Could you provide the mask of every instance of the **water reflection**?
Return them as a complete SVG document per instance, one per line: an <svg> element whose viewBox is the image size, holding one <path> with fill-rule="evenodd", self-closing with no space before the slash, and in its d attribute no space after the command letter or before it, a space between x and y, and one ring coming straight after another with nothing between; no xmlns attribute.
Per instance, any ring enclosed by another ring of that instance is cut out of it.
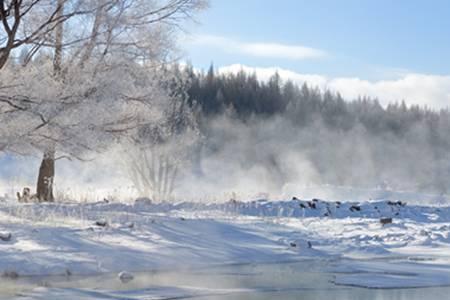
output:
<svg viewBox="0 0 450 300"><path fill-rule="evenodd" d="M22 296L22 299L55 299L62 298L91 299L105 297L112 299L168 299L172 298L207 299L215 300L230 299L250 300L255 299L329 299L333 300L350 299L386 300L395 299L403 300L442 299L448 299L450 294L450 287L411 289L392 289L386 290L339 286L333 284L334 273L328 272L330 261L305 261L307 262L284 263L257 265L232 265L192 270L179 269L174 271L139 273L134 275L134 279L126 284L121 282L116 274L88 277L70 277L22 278L16 281L1 279L0 292L4 299L10 299L11 295ZM43 286L48 288L35 290L35 286Z"/></svg>

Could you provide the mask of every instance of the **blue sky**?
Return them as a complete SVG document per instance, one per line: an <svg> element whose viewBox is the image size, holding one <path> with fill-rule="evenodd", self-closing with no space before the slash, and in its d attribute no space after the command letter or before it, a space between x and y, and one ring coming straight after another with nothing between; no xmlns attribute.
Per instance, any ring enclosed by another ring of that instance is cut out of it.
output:
<svg viewBox="0 0 450 300"><path fill-rule="evenodd" d="M200 15L199 20L201 24L191 29L191 33L225 37L244 42L264 42L306 46L326 51L328 55L325 59L315 60L292 61L284 59L272 59L256 58L249 55L237 55L206 47L188 46L187 51L190 58L196 65L207 66L212 61L219 65L238 63L255 64L262 66L277 65L308 73L317 72L335 76L379 76L370 72L379 73L379 69L408 70L422 73L445 74L449 73L450 65L449 55L450 51L450 1L436 0L431 1L405 0L358 0L308 0L212 0L210 9Z"/></svg>
<svg viewBox="0 0 450 300"><path fill-rule="evenodd" d="M326 77L327 87L330 80L350 79L364 81L366 85L389 81L409 80L407 91L417 81L438 80L440 90L434 89L430 95L421 95L421 99L414 99L409 102L424 105L429 104L434 107L446 107L450 93L450 60L450 1L438 0L429 1L407 0L308 0L211 0L211 7L198 17L200 24L189 29L191 35L188 41L183 44L186 60L190 60L196 67L206 69L212 61L218 68L238 64L254 68L279 68L301 74L320 76ZM359 84L356 90L379 96L372 89ZM392 96L386 96L389 101L402 100L396 98L403 93L397 92ZM427 88L432 88L436 83L427 83ZM410 95L405 95L406 100L411 99ZM407 76L420 76L413 79ZM387 94L385 89L380 96ZM423 99L427 97L436 97L433 99ZM357 95L356 91L348 96Z"/></svg>

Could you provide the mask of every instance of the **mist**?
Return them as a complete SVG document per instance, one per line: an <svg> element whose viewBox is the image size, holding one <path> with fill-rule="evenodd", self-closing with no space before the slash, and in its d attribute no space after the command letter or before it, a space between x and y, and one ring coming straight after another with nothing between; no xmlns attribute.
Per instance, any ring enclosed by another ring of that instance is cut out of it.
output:
<svg viewBox="0 0 450 300"><path fill-rule="evenodd" d="M325 186L346 187L365 190L391 190L440 194L445 193L439 188L447 186L448 177L437 177L445 172L446 168L433 158L433 146L428 143L422 128L413 128L403 140L389 134L374 137L359 125L346 132L328 128L320 119L303 128L298 128L287 119L280 116L268 119L256 119L245 123L229 117L223 116L209 121L208 132L209 139L203 149L200 164L201 174L185 174L178 189L181 195L218 195L238 196L242 200L261 197L272 198L288 198L295 196L319 197L324 196L341 199L343 195L338 195L328 189L323 190ZM311 194L314 189L317 195Z"/></svg>
<svg viewBox="0 0 450 300"><path fill-rule="evenodd" d="M185 201L215 201L265 199L313 198L318 197L337 200L380 198L393 191L403 193L395 197L417 198L417 192L422 195L417 201L433 200L446 201L450 180L450 157L446 149L450 142L450 119L448 111L434 111L424 108L395 103L384 107L380 106L377 99L359 98L355 100L343 99L339 94L282 81L276 74L264 82L242 71L236 74L216 74L211 68L207 74L193 72L189 65L182 70L176 70L176 75L186 78L187 98L168 111L165 126L170 129L172 121L183 120L177 132L166 132L165 143L149 139L145 147L160 147L159 153L178 166L173 191L164 199L153 200ZM61 159L56 162L55 192L60 200L93 201L111 200L131 201L140 196L153 197L138 191L136 184L130 176L130 160L126 152L137 146L123 141L110 144L107 151L96 153L86 161ZM39 157L4 156L1 174L3 194L13 195L25 186L34 187L40 161Z"/></svg>
<svg viewBox="0 0 450 300"><path fill-rule="evenodd" d="M288 119L282 116L267 118L257 118L244 122L226 115L207 120L208 130L202 143L183 165L182 170L176 180L174 193L169 200L178 201L225 201L231 199L248 200L261 198L274 199L287 199L295 196L304 198L323 197L344 201L346 197L373 198L382 191L399 191L440 195L445 195L447 183L445 163L441 164L432 157L435 150L428 142L423 128L413 128L402 140L390 134L378 136L371 135L361 124L346 132L330 129L319 119L305 127L299 129ZM61 160L57 162L57 174L55 182L56 194L62 199L74 199L80 201L100 201L104 199L130 201L139 196L127 174L127 162L121 149L117 147L87 162ZM19 190L24 186L33 186L39 164L39 158L16 158L6 170L12 180L5 182L10 191Z"/></svg>

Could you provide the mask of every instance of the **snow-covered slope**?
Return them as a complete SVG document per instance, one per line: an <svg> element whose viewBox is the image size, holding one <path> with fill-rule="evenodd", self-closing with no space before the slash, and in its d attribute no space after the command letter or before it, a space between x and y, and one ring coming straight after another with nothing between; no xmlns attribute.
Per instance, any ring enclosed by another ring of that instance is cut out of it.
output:
<svg viewBox="0 0 450 300"><path fill-rule="evenodd" d="M362 265L360 259L404 259L396 265L398 271L405 267L411 269L410 265L429 270L423 274L436 279L435 284L450 284L450 207L436 207L411 206L403 202L393 201L357 202L327 202L316 199L308 201L297 199L273 202L264 200L245 202L231 201L224 203L206 204L185 202L177 204L165 203L154 204L141 198L133 204L113 203L71 204L23 204L0 202L0 233L6 234L11 233L11 239L7 241L0 240L0 272L7 276L91 274L126 271L130 272L239 263L258 263L315 258L335 260L339 258L356 259L350 264L352 268L337 267L336 283L347 284L359 284L361 277L351 275L358 272L385 274L379 270L380 264ZM372 276L372 286L377 287L382 278L378 281ZM381 217L387 220L384 225L380 221Z"/></svg>

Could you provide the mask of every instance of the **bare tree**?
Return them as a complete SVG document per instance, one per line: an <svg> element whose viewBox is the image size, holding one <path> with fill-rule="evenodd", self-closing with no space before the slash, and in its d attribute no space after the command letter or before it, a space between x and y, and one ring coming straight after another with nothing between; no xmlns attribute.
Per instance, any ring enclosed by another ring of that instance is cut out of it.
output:
<svg viewBox="0 0 450 300"><path fill-rule="evenodd" d="M58 24L62 23L77 15L87 13L87 11L80 9L80 5L73 5L70 10L62 12L64 3L70 0L66 0L58 1L58 5L53 5L52 0L0 0L0 70L4 67L13 50L25 45L31 45L31 53L36 53L39 48L44 44L47 36L54 31Z"/></svg>
<svg viewBox="0 0 450 300"><path fill-rule="evenodd" d="M177 29L181 29L181 22L192 17L195 12L207 6L207 0L99 0L95 1L87 0L0 0L0 70L4 67L13 50L28 45L28 61L44 47L54 48L54 32L60 23L70 23L75 30L65 32L65 39L64 50L71 49L72 60L77 57L79 63L83 64L94 55L105 57L112 51L122 51L141 59L148 59L150 54L162 56L161 55L168 52L169 48L159 48L160 53L150 53L156 49L148 46L154 44L148 39L157 37L161 39L165 35L165 40ZM69 50L64 52L69 55ZM161 31L155 30L159 27Z"/></svg>
<svg viewBox="0 0 450 300"><path fill-rule="evenodd" d="M156 201L169 200L175 188L177 178L183 167L188 167L194 148L201 140L201 135L192 109L187 103L187 96L185 92L186 81L179 72L174 72L168 86L170 96L163 109L163 117L160 122L149 124L140 128L136 135L132 137L131 143L127 145L127 161L128 173L132 182L141 196L150 198Z"/></svg>

